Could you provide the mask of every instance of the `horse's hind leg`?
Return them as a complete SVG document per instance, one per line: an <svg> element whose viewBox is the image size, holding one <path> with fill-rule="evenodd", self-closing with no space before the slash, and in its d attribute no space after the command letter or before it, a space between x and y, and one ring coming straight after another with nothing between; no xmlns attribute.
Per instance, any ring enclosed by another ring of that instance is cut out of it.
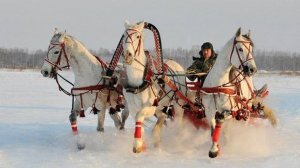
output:
<svg viewBox="0 0 300 168"><path fill-rule="evenodd" d="M158 119L153 129L153 130L154 146L156 147L160 147L159 146L161 139L161 130L164 123L167 117L166 114L162 113L158 118Z"/></svg>
<svg viewBox="0 0 300 168"><path fill-rule="evenodd" d="M274 128L277 124L277 118L275 114L271 108L267 105L264 102L263 104L263 100L258 98L257 99L253 99L252 102L252 104L256 106L260 105L262 108L262 110L264 117L268 119Z"/></svg>
<svg viewBox="0 0 300 168"><path fill-rule="evenodd" d="M105 108L101 106L101 109L99 113L98 114L98 120L97 131L102 132L104 132L104 124L106 109Z"/></svg>

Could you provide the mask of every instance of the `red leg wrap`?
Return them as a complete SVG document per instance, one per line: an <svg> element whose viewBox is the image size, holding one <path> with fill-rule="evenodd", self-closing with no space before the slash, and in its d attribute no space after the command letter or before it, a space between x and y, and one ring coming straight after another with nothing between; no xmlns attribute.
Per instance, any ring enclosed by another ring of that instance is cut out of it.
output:
<svg viewBox="0 0 300 168"><path fill-rule="evenodd" d="M71 125L73 134L78 134L77 123L76 122L72 122Z"/></svg>
<svg viewBox="0 0 300 168"><path fill-rule="evenodd" d="M214 130L212 137L212 141L214 142L218 142L220 137L221 129L221 124L219 123L217 123Z"/></svg>
<svg viewBox="0 0 300 168"><path fill-rule="evenodd" d="M142 122L136 122L135 131L134 138L141 138L142 136Z"/></svg>

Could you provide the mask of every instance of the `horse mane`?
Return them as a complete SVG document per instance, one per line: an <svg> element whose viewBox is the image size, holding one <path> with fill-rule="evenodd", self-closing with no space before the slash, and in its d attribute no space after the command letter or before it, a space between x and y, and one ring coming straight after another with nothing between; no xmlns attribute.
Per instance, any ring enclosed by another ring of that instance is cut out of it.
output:
<svg viewBox="0 0 300 168"><path fill-rule="evenodd" d="M60 32L56 34L52 37L51 42L52 43L59 43L59 40L60 38L63 34L64 33ZM66 34L66 37L70 38L71 40L76 41L86 48L84 44L74 37L68 34Z"/></svg>

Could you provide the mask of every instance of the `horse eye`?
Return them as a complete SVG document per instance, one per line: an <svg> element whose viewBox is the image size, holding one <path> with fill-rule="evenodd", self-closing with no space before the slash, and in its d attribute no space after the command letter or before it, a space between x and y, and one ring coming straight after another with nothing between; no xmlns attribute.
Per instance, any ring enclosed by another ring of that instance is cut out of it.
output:
<svg viewBox="0 0 300 168"><path fill-rule="evenodd" d="M138 34L137 38L139 39L140 37Z"/></svg>
<svg viewBox="0 0 300 168"><path fill-rule="evenodd" d="M240 50L238 51L243 52L243 49L241 48L238 49Z"/></svg>
<svg viewBox="0 0 300 168"><path fill-rule="evenodd" d="M59 52L60 51L55 51L54 54L58 54Z"/></svg>

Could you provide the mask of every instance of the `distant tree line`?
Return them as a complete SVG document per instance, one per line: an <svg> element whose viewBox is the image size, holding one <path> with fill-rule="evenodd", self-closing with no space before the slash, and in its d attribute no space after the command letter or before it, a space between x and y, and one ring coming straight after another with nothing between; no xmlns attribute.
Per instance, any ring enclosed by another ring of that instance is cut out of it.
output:
<svg viewBox="0 0 300 168"><path fill-rule="evenodd" d="M17 48L10 49L0 48L0 68L21 69L37 69L41 68L47 53L47 51L43 50L29 51L25 49L21 49ZM279 71L300 71L300 53L296 53L279 51L275 51L255 50L254 53L255 60L259 70L263 70L272 71L276 70ZM184 67L186 68L193 63L192 56L198 57L199 55L200 46L192 46L192 48L190 49L176 48L178 49L163 49L163 54L164 58L169 58L175 60L180 63ZM109 62L114 52L115 51L102 48L98 50L91 50L92 53L98 56L101 56L105 61ZM154 55L156 50L149 50Z"/></svg>

